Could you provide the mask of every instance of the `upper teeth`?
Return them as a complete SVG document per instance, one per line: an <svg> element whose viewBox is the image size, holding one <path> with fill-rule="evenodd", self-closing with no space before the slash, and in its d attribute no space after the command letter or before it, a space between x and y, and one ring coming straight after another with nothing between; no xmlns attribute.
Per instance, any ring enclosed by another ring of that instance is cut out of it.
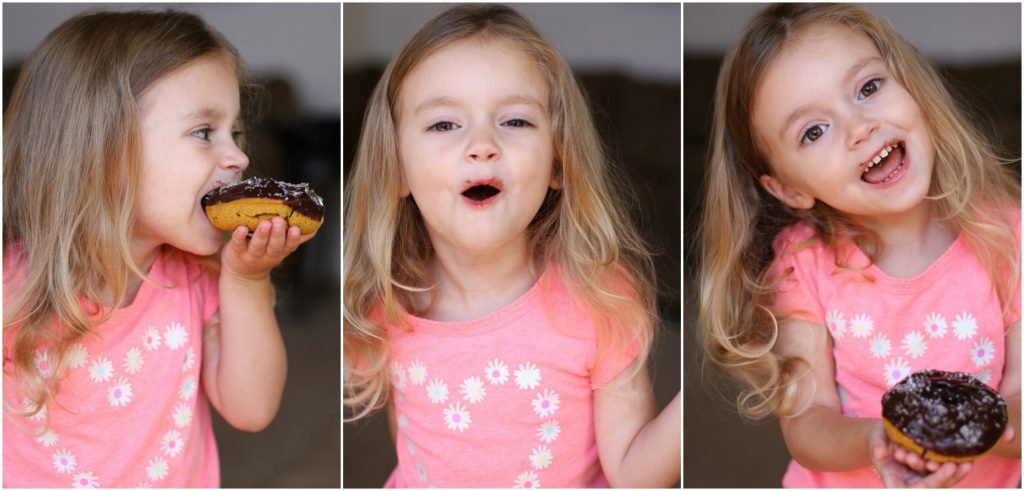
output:
<svg viewBox="0 0 1024 491"><path fill-rule="evenodd" d="M889 145L880 151L881 152L868 161L864 171L865 172L869 171L873 166L881 162L881 160L887 157L897 146Z"/></svg>

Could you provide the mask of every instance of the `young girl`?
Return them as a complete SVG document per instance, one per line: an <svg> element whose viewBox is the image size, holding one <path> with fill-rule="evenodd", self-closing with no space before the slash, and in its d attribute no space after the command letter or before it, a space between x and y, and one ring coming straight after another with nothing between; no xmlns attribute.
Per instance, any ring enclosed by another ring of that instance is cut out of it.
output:
<svg viewBox="0 0 1024 491"><path fill-rule="evenodd" d="M235 427L255 432L267 425L277 410L284 382L285 354L273 309L269 271L308 238L276 217L251 231L239 226L227 244L206 218L199 199L211 189L239 179L249 160L239 147L241 59L231 45L192 14L169 12L92 13L71 19L51 32L25 63L8 107L4 126L3 209L4 240L3 485L7 487L48 487L219 486L218 461L207 400Z"/></svg>
<svg viewBox="0 0 1024 491"><path fill-rule="evenodd" d="M346 196L344 327L346 401L357 420L387 405L399 459L387 486L502 487L666 486L679 479L680 440L679 397L657 416L645 362L654 331L652 270L649 255L621 203L614 198L610 171L579 88L563 59L526 19L505 6L464 6L448 9L421 28L389 64L371 99Z"/></svg>
<svg viewBox="0 0 1024 491"><path fill-rule="evenodd" d="M989 141L970 124L927 61L889 26L861 8L845 5L784 5L765 8L748 26L721 70L716 100L713 144L701 236L700 314L706 352L712 362L743 381L745 389L738 401L741 412L754 418L776 413L793 460L782 484L793 487L962 486L977 487L1016 486L1020 478L1020 447L1016 432L1020 424L1020 191L1017 177L1002 166ZM1010 427L992 453L970 465L938 464L897 449L887 441L880 418L882 393L907 375L926 368L969 372L1000 391L1010 406Z"/></svg>

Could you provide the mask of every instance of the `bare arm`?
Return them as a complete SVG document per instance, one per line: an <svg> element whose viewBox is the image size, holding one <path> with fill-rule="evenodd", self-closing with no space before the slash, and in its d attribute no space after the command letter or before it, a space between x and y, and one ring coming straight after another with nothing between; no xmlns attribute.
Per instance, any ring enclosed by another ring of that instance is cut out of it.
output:
<svg viewBox="0 0 1024 491"><path fill-rule="evenodd" d="M312 236L300 236L296 226L288 230L283 219L275 218L272 223L261 222L250 240L246 240L247 228L236 229L222 253L222 268L219 281L220 299L220 322L211 324L204 337L202 378L205 391L211 403L232 426L247 431L259 431L269 424L277 412L284 385L286 370L286 354L273 309L273 293L269 276L270 270Z"/></svg>
<svg viewBox="0 0 1024 491"><path fill-rule="evenodd" d="M642 367L635 376L627 380L630 370L626 371L608 385L597 390L594 395L595 427L599 454L603 471L612 487L668 487L680 479L681 432L680 401L679 393L661 413L657 415L657 408L646 367Z"/></svg>
<svg viewBox="0 0 1024 491"><path fill-rule="evenodd" d="M1021 455L1020 431L1021 417L1021 324L1018 320L1008 331L1005 344L1006 348L1004 363L1004 371L1000 389L1001 394L1007 401L1009 421L1009 425L1003 440L995 447L994 453L1004 457L1020 459Z"/></svg>

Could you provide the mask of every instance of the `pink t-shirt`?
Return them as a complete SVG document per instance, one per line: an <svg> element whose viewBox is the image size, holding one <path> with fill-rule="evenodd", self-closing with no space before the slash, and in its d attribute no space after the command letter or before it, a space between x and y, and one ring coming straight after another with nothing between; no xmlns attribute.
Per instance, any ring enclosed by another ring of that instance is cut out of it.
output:
<svg viewBox="0 0 1024 491"><path fill-rule="evenodd" d="M200 386L203 327L218 308L217 277L178 253L161 254L150 269L149 278L172 289L143 282L132 305L116 311L112 318L73 347L66 361L67 373L56 398L58 405L51 404L43 410L49 413L49 428L43 411L30 418L5 413L3 423L3 487L219 487L219 467L208 402ZM3 369L4 399L18 410L30 404L20 391L5 347ZM20 282L23 266L18 263L20 254L9 250L4 262L4 296ZM44 370L51 370L56 361L45 347L36 350L35 363Z"/></svg>
<svg viewBox="0 0 1024 491"><path fill-rule="evenodd" d="M530 290L514 302L478 320L449 323L409 317L411 332L394 326L388 330L397 425L398 464L385 487L608 487L599 462L595 436L593 408L593 390L613 380L636 355L609 350L595 365L597 346L595 324L564 287L555 267L551 265Z"/></svg>
<svg viewBox="0 0 1024 491"><path fill-rule="evenodd" d="M999 388L1003 372L1005 330L1020 319L1020 291L1014 292L1014 311L1004 318L995 290L983 267L962 239L958 237L946 252L923 272L912 278L891 277L875 267L856 246L847 246L839 251L874 281L866 280L859 273L837 270L833 253L819 243L782 256L776 263L777 271L793 268L774 300L776 311L792 311L795 317L826 326L832 338L836 383L843 414L852 417L881 418L881 396L887 389L911 373L928 368L971 373L994 388ZM848 472L821 472L808 470L793 460L782 482L787 487L881 487L882 483L871 467ZM987 456L975 462L971 472L957 487L1016 487L1021 475L1021 460ZM812 236L814 230L806 224L797 224L781 232L774 244L777 253Z"/></svg>

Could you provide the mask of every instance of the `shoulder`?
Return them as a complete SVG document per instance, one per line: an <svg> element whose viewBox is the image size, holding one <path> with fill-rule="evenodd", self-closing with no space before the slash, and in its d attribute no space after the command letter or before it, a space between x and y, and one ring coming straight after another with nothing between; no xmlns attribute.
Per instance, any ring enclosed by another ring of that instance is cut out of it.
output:
<svg viewBox="0 0 1024 491"><path fill-rule="evenodd" d="M216 268L216 259L200 257L170 248L166 248L161 254L159 259L160 265L160 270L154 272L159 276L163 276L177 286L190 288L200 284L204 284L216 279L218 275Z"/></svg>
<svg viewBox="0 0 1024 491"><path fill-rule="evenodd" d="M799 222L785 228L776 235L772 243L773 257L772 264L774 276L785 275L794 269L801 270L815 270L828 267L835 264L835 254L820 239L812 226L804 222Z"/></svg>

